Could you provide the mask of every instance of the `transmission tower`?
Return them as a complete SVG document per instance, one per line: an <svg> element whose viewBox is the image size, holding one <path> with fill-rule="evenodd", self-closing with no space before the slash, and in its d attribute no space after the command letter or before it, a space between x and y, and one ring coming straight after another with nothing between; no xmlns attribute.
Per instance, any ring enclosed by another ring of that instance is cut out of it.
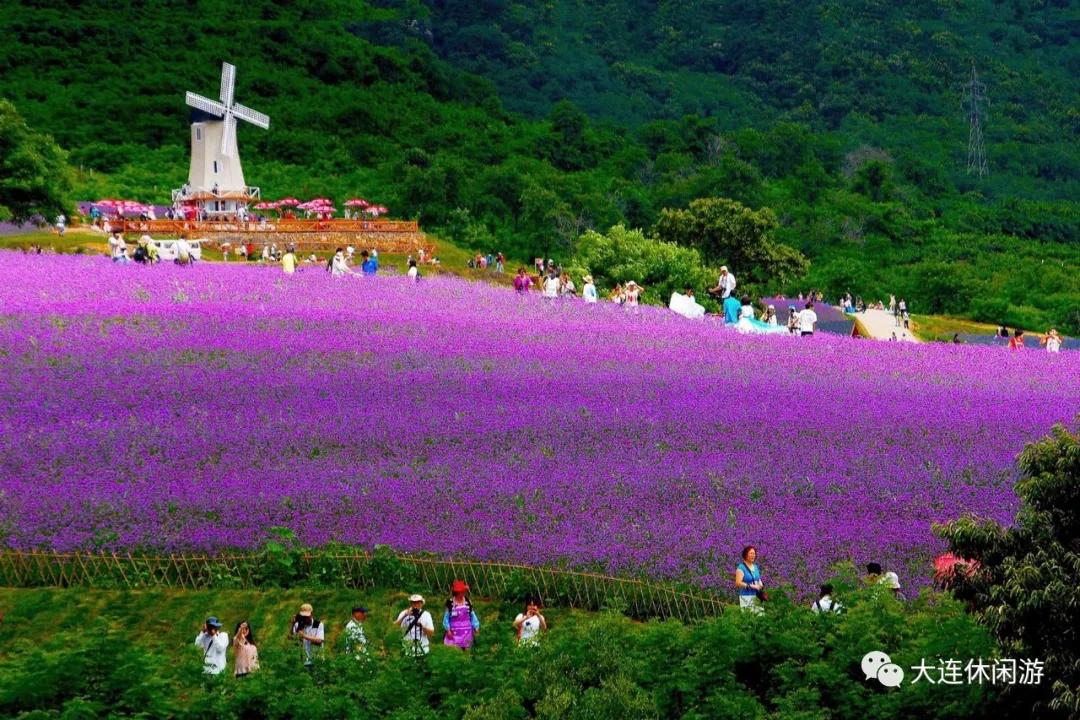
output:
<svg viewBox="0 0 1080 720"><path fill-rule="evenodd" d="M969 175L976 174L980 180L989 174L982 126L984 118L984 112L983 107L989 103L985 95L987 86L979 81L974 61L972 61L970 78L964 89L964 102L969 118L970 123L968 146L967 171Z"/></svg>

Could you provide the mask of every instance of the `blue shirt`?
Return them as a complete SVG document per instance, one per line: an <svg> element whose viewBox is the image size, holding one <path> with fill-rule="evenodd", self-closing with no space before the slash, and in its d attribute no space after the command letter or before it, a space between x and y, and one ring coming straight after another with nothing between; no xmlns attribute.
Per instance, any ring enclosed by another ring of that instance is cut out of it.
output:
<svg viewBox="0 0 1080 720"><path fill-rule="evenodd" d="M744 575L743 582L747 584L758 582L761 579L759 567L756 563L748 565L744 561L737 566L737 569L741 569ZM756 589L741 586L738 590L738 594L744 596L754 596L758 593Z"/></svg>

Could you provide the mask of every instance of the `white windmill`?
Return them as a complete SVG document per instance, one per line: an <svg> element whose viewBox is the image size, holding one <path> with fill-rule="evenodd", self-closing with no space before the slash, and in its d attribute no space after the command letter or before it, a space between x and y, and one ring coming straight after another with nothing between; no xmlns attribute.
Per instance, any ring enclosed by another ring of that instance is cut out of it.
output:
<svg viewBox="0 0 1080 720"><path fill-rule="evenodd" d="M269 128L269 116L234 102L236 67L223 62L219 98L219 102L191 92L186 92L186 104L193 108L191 131L191 158L188 182L183 188L173 191L174 205L195 205L212 217L238 214L252 198L258 198L259 188L246 186L237 148L236 134L237 118L265 129Z"/></svg>

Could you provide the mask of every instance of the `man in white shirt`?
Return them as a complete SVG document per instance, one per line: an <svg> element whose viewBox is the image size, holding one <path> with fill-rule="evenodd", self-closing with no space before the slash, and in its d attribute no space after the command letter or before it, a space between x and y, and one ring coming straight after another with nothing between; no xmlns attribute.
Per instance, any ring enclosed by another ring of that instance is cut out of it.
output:
<svg viewBox="0 0 1080 720"><path fill-rule="evenodd" d="M363 606L355 606L352 610L352 617L345 627L345 653L359 658L367 655L367 640L363 624L366 619L367 608Z"/></svg>
<svg viewBox="0 0 1080 720"><path fill-rule="evenodd" d="M195 645L203 651L204 669L205 674L217 675L223 673L226 668L226 652L229 645L227 633L220 630L222 626L216 617L212 616L206 620L204 627L195 640Z"/></svg>
<svg viewBox="0 0 1080 720"><path fill-rule="evenodd" d="M325 637L324 632L324 625L319 619L314 617L312 604L304 603L295 617L291 629L291 637L300 638L303 650L305 667L312 666L316 657L320 656Z"/></svg>
<svg viewBox="0 0 1080 720"><path fill-rule="evenodd" d="M730 297L737 285L735 276L729 272L727 266L722 266L720 270L721 273L716 287L709 290L710 294L720 293L721 300Z"/></svg>
<svg viewBox="0 0 1080 720"><path fill-rule="evenodd" d="M177 255L176 262L182 265L190 264L193 259L192 254L192 249L190 244L185 238L181 237L177 241L175 245Z"/></svg>
<svg viewBox="0 0 1080 720"><path fill-rule="evenodd" d="M843 606L832 598L833 586L829 583L821 585L819 598L812 604L811 609L815 614L824 613L839 613L843 610Z"/></svg>
<svg viewBox="0 0 1080 720"><path fill-rule="evenodd" d="M804 310L799 313L799 328L801 336L812 336L815 331L818 318L813 309L813 303L808 301Z"/></svg>
<svg viewBox="0 0 1080 720"><path fill-rule="evenodd" d="M414 594L409 597L411 607L402 611L394 622L404 630L403 641L404 653L408 656L417 656L429 654L429 639L434 633L434 626L432 618L429 612L423 610L424 598L418 594Z"/></svg>

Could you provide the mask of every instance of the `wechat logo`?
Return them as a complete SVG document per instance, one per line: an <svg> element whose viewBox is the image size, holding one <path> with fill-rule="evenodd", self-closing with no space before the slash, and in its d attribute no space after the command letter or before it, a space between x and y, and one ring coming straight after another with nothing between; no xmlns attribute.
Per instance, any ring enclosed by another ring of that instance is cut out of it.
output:
<svg viewBox="0 0 1080 720"><path fill-rule="evenodd" d="M893 663L889 655L880 651L873 651L866 654L861 660L861 668L865 676L865 680L877 679L883 685L887 687L898 687L902 684L904 677L904 670L898 665Z"/></svg>

